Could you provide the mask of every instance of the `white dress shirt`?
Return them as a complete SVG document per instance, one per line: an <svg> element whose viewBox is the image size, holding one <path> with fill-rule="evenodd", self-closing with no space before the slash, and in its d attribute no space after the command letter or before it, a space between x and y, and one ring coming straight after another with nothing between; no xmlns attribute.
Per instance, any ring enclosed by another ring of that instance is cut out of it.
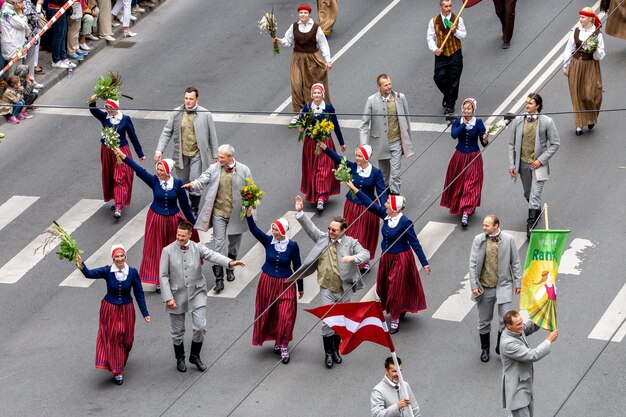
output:
<svg viewBox="0 0 626 417"><path fill-rule="evenodd" d="M316 37L316 42L321 54L324 59L326 63L331 62L331 57L329 45L327 40L320 26L318 26ZM280 43L284 46L290 47L294 45L295 41L293 31L293 25L290 25L287 30L283 39L279 39ZM299 31L303 33L308 33L312 30L314 22L312 19L309 19L307 23L303 24L300 20L297 22Z"/></svg>
<svg viewBox="0 0 626 417"><path fill-rule="evenodd" d="M289 240L285 235L285 239L281 240L282 241L277 240L274 238L272 238L271 244L273 244L276 251L280 253L284 252L287 248L289 241Z"/></svg>
<svg viewBox="0 0 626 417"><path fill-rule="evenodd" d="M117 114L112 116L107 113L106 119L107 118L110 122L113 126L119 125L118 124L121 122L123 115L119 110Z"/></svg>
<svg viewBox="0 0 626 417"><path fill-rule="evenodd" d="M436 34L434 24L434 18L430 20L427 31L427 35L426 39L428 43L429 49L433 52L435 52L437 48L438 50ZM458 18L457 28L453 35L459 39L464 39L466 36L466 30L462 16ZM451 20L452 14L447 16L441 15L442 19L447 18Z"/></svg>
<svg viewBox="0 0 626 417"><path fill-rule="evenodd" d="M372 170L372 166L371 164L367 164L369 165L364 169L357 165L357 174L362 177L367 178L370 176Z"/></svg>
<svg viewBox="0 0 626 417"><path fill-rule="evenodd" d="M570 60L572 56L576 51L576 44L574 38L575 29L568 39L568 41L564 53L563 52L564 68L569 67ZM598 61L604 58L605 54L604 44L602 34L598 32L597 38L598 42L598 46L597 50L593 53L593 59ZM596 31L595 25L588 29L584 29L579 24L578 28L579 30L579 40L583 42Z"/></svg>
<svg viewBox="0 0 626 417"><path fill-rule="evenodd" d="M385 217L385 221L387 221L387 223L388 227L392 228L392 229L396 227L398 224L400 220L403 215L404 214L400 213L398 215L393 217L389 216L389 215Z"/></svg>
<svg viewBox="0 0 626 417"><path fill-rule="evenodd" d="M161 187L166 191L172 190L174 182L174 178L171 176L170 176L167 181L159 180Z"/></svg>
<svg viewBox="0 0 626 417"><path fill-rule="evenodd" d="M115 278L120 282L122 282L126 280L128 276L129 272L129 265L125 264L123 269L120 270L114 263L112 266L111 264L110 272L116 273L115 274Z"/></svg>
<svg viewBox="0 0 626 417"><path fill-rule="evenodd" d="M321 114L325 112L326 106L326 104L323 100L318 107L314 102L311 102L310 107L313 111L314 114Z"/></svg>

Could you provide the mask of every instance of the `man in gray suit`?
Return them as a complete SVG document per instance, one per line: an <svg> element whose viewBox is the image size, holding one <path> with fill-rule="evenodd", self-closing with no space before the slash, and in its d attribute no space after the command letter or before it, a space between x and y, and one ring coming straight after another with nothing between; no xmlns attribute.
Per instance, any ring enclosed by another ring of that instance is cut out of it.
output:
<svg viewBox="0 0 626 417"><path fill-rule="evenodd" d="M533 379L534 375L533 362L538 361L550 353L552 343L558 339L558 330L551 331L545 341L534 349L530 348L525 337L541 328L530 320L525 323L516 310L509 310L504 317L506 328L502 336L501 345L501 358L503 366L502 387L502 407L511 411L513 417L533 417Z"/></svg>
<svg viewBox="0 0 626 417"><path fill-rule="evenodd" d="M253 181L251 171L247 166L235 160L235 150L230 144L223 144L218 149L218 162L213 164L196 179L182 186L191 190L201 191L208 186L205 198L205 203L198 217L195 228L206 232L212 225L213 229L212 249L217 252L226 255L231 259L236 259L239 249L243 233L248 231L247 222L239 216L242 208L241 189L246 183L246 177ZM217 264L212 266L217 283L213 289L217 294L224 289L224 271L221 265ZM232 281L236 278L232 268L226 268L227 281ZM225 243L228 238L228 245Z"/></svg>
<svg viewBox="0 0 626 417"><path fill-rule="evenodd" d="M175 176L185 183L194 178L198 178L208 167L212 163L217 162L218 143L215 126L211 113L198 104L198 89L189 86L184 93L184 105L177 108L170 116L160 136L154 156L155 164L161 159L164 151L169 142L173 139L174 147L172 158L175 162ZM202 192L193 189L189 194L193 214L197 217Z"/></svg>
<svg viewBox="0 0 626 417"><path fill-rule="evenodd" d="M226 257L190 240L192 233L192 225L183 221L178 227L176 241L165 247L162 251L160 262L160 272L161 298L170 312L171 335L173 342L178 371L186 373L184 342L185 324L185 313L191 313L193 334L189 362L195 365L201 372L207 368L200 359L200 352L206 331L206 313L207 291L206 281L202 273L201 258L225 267L244 266L243 262L236 260L231 260Z"/></svg>
<svg viewBox="0 0 626 417"><path fill-rule="evenodd" d="M501 335L504 328L503 317L506 312L512 309L513 294L519 294L521 290L522 269L518 253L518 249L512 236L501 231L499 225L499 220L495 214L488 214L483 221L483 232L474 238L469 259L469 278L472 291L472 297L477 303L479 322L478 327L481 345L481 361L488 362L490 350L490 333L495 304L497 303L499 319L498 335L495 353L500 354L499 344Z"/></svg>
<svg viewBox="0 0 626 417"><path fill-rule="evenodd" d="M350 301L350 289L354 292L363 287L358 265L369 260L370 253L355 239L344 234L347 228L346 220L340 217L333 217L328 227L328 232L321 232L302 211L303 207L302 198L297 195L295 204L296 218L309 237L316 242L314 247L308 255L300 267L287 281L291 282L306 277L317 271L317 278L320 289L321 300L323 305ZM325 363L328 368L332 367L334 363L341 363L342 359L338 350L341 339L329 326L323 323L321 331L323 338L325 353Z"/></svg>
<svg viewBox="0 0 626 417"><path fill-rule="evenodd" d="M516 181L518 173L522 181L525 197L529 204L529 209L527 223L527 235L530 239L530 232L537 222L541 213L541 195L543 187L549 176L550 171L548 162L556 152L560 145L559 135L553 120L547 116L539 114L543 106L543 98L537 93L530 93L526 100L525 113L523 117L518 117L513 124L513 129L509 144L509 174Z"/></svg>
<svg viewBox="0 0 626 417"><path fill-rule="evenodd" d="M391 356L385 360L385 375L382 380L376 385L372 391L370 399L371 405L371 417L420 417L420 412L418 403L408 383L404 380L404 391L400 390L400 382L398 372ZM402 372L402 360L397 356L397 362ZM404 398L401 397L401 393L405 394Z"/></svg>
<svg viewBox="0 0 626 417"><path fill-rule="evenodd" d="M390 78L387 74L380 74L377 79L379 92L369 97L364 109L360 128L360 145L367 144L371 146L373 154L378 157L378 166L382 171L386 185L389 189L391 194L399 195L401 183L400 172L402 155L408 158L414 154L410 131L409 111L405 95L392 90L392 84Z"/></svg>

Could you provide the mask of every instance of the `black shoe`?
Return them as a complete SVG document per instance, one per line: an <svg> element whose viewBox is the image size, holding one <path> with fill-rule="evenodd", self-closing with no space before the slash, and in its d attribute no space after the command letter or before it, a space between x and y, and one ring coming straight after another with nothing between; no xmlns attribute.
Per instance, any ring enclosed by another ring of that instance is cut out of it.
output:
<svg viewBox="0 0 626 417"><path fill-rule="evenodd" d="M406 312L402 312L400 315L400 320L404 320L406 315Z"/></svg>
<svg viewBox="0 0 626 417"><path fill-rule="evenodd" d="M442 106L444 109L448 107L447 102L445 98L443 98L442 101Z"/></svg>
<svg viewBox="0 0 626 417"><path fill-rule="evenodd" d="M120 210L115 210L114 213L113 217L116 219L120 219L122 216L122 211Z"/></svg>
<svg viewBox="0 0 626 417"><path fill-rule="evenodd" d="M324 202L321 200L320 200L317 202L316 209L318 212L318 213L322 213L324 210Z"/></svg>
<svg viewBox="0 0 626 417"><path fill-rule="evenodd" d="M338 334L334 334L333 337L333 353L332 351L333 362L337 364L341 364L342 362L342 358L340 355L339 350L339 346L341 342L341 338Z"/></svg>
<svg viewBox="0 0 626 417"><path fill-rule="evenodd" d="M580 136L584 133L583 132L582 128L576 128L575 134L577 135L575 136Z"/></svg>
<svg viewBox="0 0 626 417"><path fill-rule="evenodd" d="M120 374L115 374L114 377L114 383L118 385L122 385L123 383L123 376L120 372Z"/></svg>
<svg viewBox="0 0 626 417"><path fill-rule="evenodd" d="M190 205L191 210L195 218L197 219L198 215L200 200L201 200L201 196L191 195L189 195Z"/></svg>
<svg viewBox="0 0 626 417"><path fill-rule="evenodd" d="M333 336L323 336L323 341L325 353L325 360L324 362L327 368L332 368L334 363L332 354L333 352Z"/></svg>
<svg viewBox="0 0 626 417"><path fill-rule="evenodd" d="M207 367L201 360L200 356L200 352L202 347L202 342L196 342L192 341L190 352L189 362L197 367L199 371L203 372L206 371Z"/></svg>
<svg viewBox="0 0 626 417"><path fill-rule="evenodd" d="M490 360L489 351L488 349L482 349L480 357L480 360L483 362L487 362Z"/></svg>
<svg viewBox="0 0 626 417"><path fill-rule="evenodd" d="M110 206L110 210L113 211L115 211L116 207L116 205L114 204Z"/></svg>
<svg viewBox="0 0 626 417"><path fill-rule="evenodd" d="M481 343L481 351L480 360L483 362L488 362L490 358L489 356L490 346L490 333L486 333L488 334L479 334Z"/></svg>
<svg viewBox="0 0 626 417"><path fill-rule="evenodd" d="M177 370L180 372L186 372L187 370L186 364L185 361L185 357L184 344L182 343L179 345L174 344L175 358L176 356L177 362Z"/></svg>
<svg viewBox="0 0 626 417"><path fill-rule="evenodd" d="M502 49L509 49L510 47L510 42L503 42L502 47Z"/></svg>
<svg viewBox="0 0 626 417"><path fill-rule="evenodd" d="M453 114L455 110L453 106L449 106L445 108L444 115L451 115Z"/></svg>
<svg viewBox="0 0 626 417"><path fill-rule="evenodd" d="M226 269L226 277L227 281L231 282L235 280L235 277L234 270L230 269Z"/></svg>
<svg viewBox="0 0 626 417"><path fill-rule="evenodd" d="M394 320L392 319L390 323L390 329L389 333L391 334L395 334L398 332L399 328L399 318L398 320Z"/></svg>
<svg viewBox="0 0 626 417"><path fill-rule="evenodd" d="M155 291L158 295L159 294L161 293L161 289L159 284L157 284L156 287Z"/></svg>
<svg viewBox="0 0 626 417"><path fill-rule="evenodd" d="M370 272L371 267L369 263L365 263L359 270L362 276Z"/></svg>
<svg viewBox="0 0 626 417"><path fill-rule="evenodd" d="M592 130L594 128L595 124L589 124L588 127L589 130Z"/></svg>
<svg viewBox="0 0 626 417"><path fill-rule="evenodd" d="M280 356L281 354L281 347L276 344L275 343L273 353L276 355Z"/></svg>
<svg viewBox="0 0 626 417"><path fill-rule="evenodd" d="M224 284L223 279L218 279L217 278L216 283L213 289L214 292L217 293L221 292L224 288Z"/></svg>
<svg viewBox="0 0 626 417"><path fill-rule="evenodd" d="M279 351L281 356L281 360L283 364L288 364L290 360L290 355L287 347L285 345L284 347L280 347L280 349Z"/></svg>

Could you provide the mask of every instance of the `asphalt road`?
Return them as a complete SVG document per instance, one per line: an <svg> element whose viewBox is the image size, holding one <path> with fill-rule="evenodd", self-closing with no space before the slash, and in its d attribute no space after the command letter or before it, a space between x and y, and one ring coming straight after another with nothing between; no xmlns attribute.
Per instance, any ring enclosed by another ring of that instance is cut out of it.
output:
<svg viewBox="0 0 626 417"><path fill-rule="evenodd" d="M47 255L14 284L0 284L0 405L5 416L111 416L123 413L141 416L271 416L368 416L370 389L382 378L386 350L378 345L364 344L331 370L324 368L319 324L302 309L319 305L319 297L299 306L291 363L278 365L270 347L252 348L250 327L254 312L255 283L250 284L234 298L210 298L207 308L208 330L202 356L209 369L204 375L191 368L185 375L176 371L167 315L158 296L147 295L153 323L137 322L134 345L121 387L113 385L109 374L93 368L99 304L105 289L101 281L86 289L58 286L72 271L72 265ZM551 162L551 177L542 194L549 206L551 227L571 229L570 239L587 239L593 245L578 254L578 273L559 274L559 337L550 355L535 365L535 408L537 416L553 416L564 401L560 416L587 415L613 417L623 414L626 358L625 342L607 342L587 337L625 284L624 219L626 156L623 145L624 112L606 112L592 133L575 137L572 115L554 115L561 137L561 148ZM122 72L125 92L136 99L122 101L122 108L168 110L180 104L185 87L195 85L200 91L200 104L212 110L234 113L245 111L273 112L289 95L289 49L272 58L270 41L256 29L261 12L273 6L282 32L296 16L293 1L270 2L168 1L135 27L138 34L130 48L106 48L45 94L40 103L83 107L98 76L108 69ZM481 206L466 232L457 227L431 257L432 274L423 278L429 309L407 318L393 341L424 416L507 416L500 406L501 363L496 355L488 364L481 363L475 308L459 322L433 319L433 312L461 288L473 235L480 233L481 216L497 212L505 230L523 231L527 212L520 185L509 179L506 144L510 131L505 131L484 151L485 177ZM100 199L99 122L77 114L39 114L17 126L1 126L8 137L0 142L0 205L14 196L39 196L38 200L0 231L0 268L12 259L52 222L82 199ZM406 94L413 114L441 114L440 95L432 80L433 58L424 41L428 19L437 13L437 2L403 1L399 2L337 60L329 76L333 102L339 113L360 113L367 97L376 91L375 77L383 71L391 75L395 89ZM577 11L588 4L580 0L518 1L516 30L511 49L501 50L499 24L488 0L464 12L469 37L463 42L464 66L460 96L477 97L479 114L489 115L504 103L507 110L528 91L528 85L510 103L506 100L578 20ZM299 187L300 148L293 131L276 124L217 123L220 143L231 143L267 194L259 210L259 224L266 225L291 209ZM417 232L433 222L459 224L437 202L454 144L448 133L418 132L412 133L417 156L404 162L403 193L408 201L407 215L416 221ZM88 257L152 201L149 189L136 179L132 204L117 223L106 205L95 212L73 233ZM341 2L339 18L329 41L335 55L391 2L363 0ZM605 109L624 108L626 42L605 36L607 56L602 62ZM545 112L572 110L566 80L559 72L541 86ZM150 160L164 121L139 115L134 121L151 170ZM314 222L323 227L331 216L342 213L343 197L335 196ZM129 264L139 267L142 244L141 240L129 250ZM350 150L359 142L357 129L343 129ZM304 254L313 246L302 232L296 236ZM443 117L412 117L413 122L444 123ZM246 233L242 246L243 255L257 243ZM535 346L547 336L542 330L528 339ZM366 276L366 290L374 285L375 273Z"/></svg>

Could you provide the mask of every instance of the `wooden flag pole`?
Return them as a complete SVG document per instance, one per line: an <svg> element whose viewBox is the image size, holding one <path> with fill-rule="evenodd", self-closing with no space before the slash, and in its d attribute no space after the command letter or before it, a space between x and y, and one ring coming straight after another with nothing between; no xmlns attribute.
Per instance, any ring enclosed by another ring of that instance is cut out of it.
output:
<svg viewBox="0 0 626 417"><path fill-rule="evenodd" d="M548 230L549 230L548 212L548 207L547 203L544 203L544 215L545 229Z"/></svg>
<svg viewBox="0 0 626 417"><path fill-rule="evenodd" d="M452 26L456 26L459 20L461 15L465 8L469 0L465 0L462 7L457 15L455 20ZM444 40L441 45L437 48L439 49L443 49L447 41L452 33L451 29L444 39Z"/></svg>
<svg viewBox="0 0 626 417"><path fill-rule="evenodd" d="M409 398L408 394L405 390L404 381L401 370L400 366L397 359L396 353L397 352L393 351L391 353L393 360L395 366L398 374L399 380L399 391L401 399Z"/></svg>

